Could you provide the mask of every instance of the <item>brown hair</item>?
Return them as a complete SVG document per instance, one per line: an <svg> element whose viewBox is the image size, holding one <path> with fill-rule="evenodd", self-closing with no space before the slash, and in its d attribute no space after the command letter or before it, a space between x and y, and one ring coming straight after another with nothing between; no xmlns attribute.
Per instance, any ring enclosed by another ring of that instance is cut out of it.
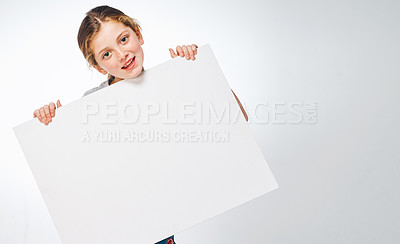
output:
<svg viewBox="0 0 400 244"><path fill-rule="evenodd" d="M87 62L89 67L96 65L98 65L94 57L93 50L91 47L91 43L95 36L100 31L102 22L113 20L119 22L132 29L136 33L142 29L138 23L138 21L126 15L121 11L117 9L110 7L106 5L102 5L92 9L87 13L80 26L77 38L79 47L83 54ZM109 76L108 79L113 78Z"/></svg>

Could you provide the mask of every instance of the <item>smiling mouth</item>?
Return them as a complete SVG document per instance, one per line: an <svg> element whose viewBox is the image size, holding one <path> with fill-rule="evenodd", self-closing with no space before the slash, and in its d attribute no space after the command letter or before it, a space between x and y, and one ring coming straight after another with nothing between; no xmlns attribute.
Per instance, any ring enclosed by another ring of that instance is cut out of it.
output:
<svg viewBox="0 0 400 244"><path fill-rule="evenodd" d="M125 69L130 68L130 67L133 63L135 59L136 56L134 56L127 64L122 67L122 69Z"/></svg>

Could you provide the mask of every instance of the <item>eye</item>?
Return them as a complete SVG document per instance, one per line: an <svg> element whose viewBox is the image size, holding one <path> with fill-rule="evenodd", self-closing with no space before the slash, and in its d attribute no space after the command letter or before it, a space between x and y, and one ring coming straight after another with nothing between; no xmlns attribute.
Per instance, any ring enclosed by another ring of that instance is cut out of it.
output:
<svg viewBox="0 0 400 244"><path fill-rule="evenodd" d="M127 41L128 37L126 36L122 38L121 41L122 43L123 41L123 43Z"/></svg>
<svg viewBox="0 0 400 244"><path fill-rule="evenodd" d="M103 58L106 58L110 56L110 53L109 52L105 52L103 55Z"/></svg>

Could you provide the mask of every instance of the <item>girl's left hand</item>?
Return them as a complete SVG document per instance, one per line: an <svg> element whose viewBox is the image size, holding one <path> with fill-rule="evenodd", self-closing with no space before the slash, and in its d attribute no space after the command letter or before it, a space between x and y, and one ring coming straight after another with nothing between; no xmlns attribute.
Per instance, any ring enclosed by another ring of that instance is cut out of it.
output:
<svg viewBox="0 0 400 244"><path fill-rule="evenodd" d="M195 55L197 54L197 50L198 46L194 44L190 45L188 45L178 46L176 48L176 54L173 49L170 48L169 50L172 58L178 57L179 56L184 57L188 60L193 59L191 60L195 60Z"/></svg>

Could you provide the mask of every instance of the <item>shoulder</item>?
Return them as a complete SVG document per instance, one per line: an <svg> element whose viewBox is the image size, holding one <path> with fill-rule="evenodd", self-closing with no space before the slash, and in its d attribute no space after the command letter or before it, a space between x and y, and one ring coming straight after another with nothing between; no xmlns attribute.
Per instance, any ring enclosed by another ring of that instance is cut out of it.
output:
<svg viewBox="0 0 400 244"><path fill-rule="evenodd" d="M103 82L98 86L93 88L85 92L83 96L86 96L103 88L109 86L109 81L107 80Z"/></svg>

